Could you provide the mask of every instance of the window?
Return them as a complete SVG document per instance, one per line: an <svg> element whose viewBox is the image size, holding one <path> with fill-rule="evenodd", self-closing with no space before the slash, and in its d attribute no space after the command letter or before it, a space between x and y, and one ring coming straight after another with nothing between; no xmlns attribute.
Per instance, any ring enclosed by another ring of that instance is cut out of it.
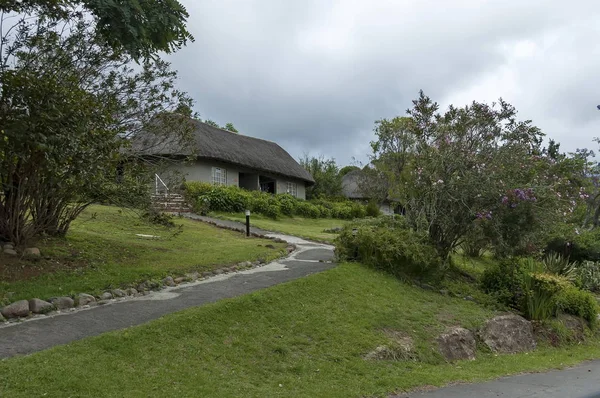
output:
<svg viewBox="0 0 600 398"><path fill-rule="evenodd" d="M291 195L295 197L297 196L297 183L287 182L287 187L286 192Z"/></svg>
<svg viewBox="0 0 600 398"><path fill-rule="evenodd" d="M227 170L222 168L214 167L212 169L212 183L215 185L227 185Z"/></svg>

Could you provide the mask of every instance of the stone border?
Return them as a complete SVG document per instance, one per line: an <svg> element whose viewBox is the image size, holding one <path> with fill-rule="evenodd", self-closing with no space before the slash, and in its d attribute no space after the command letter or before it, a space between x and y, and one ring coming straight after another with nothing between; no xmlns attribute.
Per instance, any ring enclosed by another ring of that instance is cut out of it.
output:
<svg viewBox="0 0 600 398"><path fill-rule="evenodd" d="M35 298L28 300L20 300L0 308L0 328L26 321L93 308L93 307L149 295L156 291L209 279L224 274L234 273L264 266L268 264L263 258L253 262L247 261L232 265L219 268L212 271L198 272L193 272L174 278L170 276L163 278L160 282L148 280L138 283L130 284L126 290L116 289L105 291L99 295L95 296L85 293L80 293L73 297L66 296L50 298L46 301ZM277 259L287 259L297 248L295 244L291 244L279 238L268 238L277 243L288 243L285 254Z"/></svg>

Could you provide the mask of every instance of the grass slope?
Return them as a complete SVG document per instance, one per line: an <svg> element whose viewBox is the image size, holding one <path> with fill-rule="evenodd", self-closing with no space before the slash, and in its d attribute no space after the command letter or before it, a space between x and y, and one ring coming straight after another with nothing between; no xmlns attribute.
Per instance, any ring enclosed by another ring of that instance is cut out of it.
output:
<svg viewBox="0 0 600 398"><path fill-rule="evenodd" d="M297 217L281 217L276 220L257 214L251 216L251 225L265 230L282 233L313 240L328 242L332 242L337 235L333 233L322 232L326 229L345 226L350 221L337 219L316 219ZM234 213L216 212L212 214L217 217L234 221L245 223L245 215L242 213Z"/></svg>
<svg viewBox="0 0 600 398"><path fill-rule="evenodd" d="M224 265L261 258L269 259L281 256L280 250L266 249L265 244L273 244L278 249L283 248L285 244L274 244L271 240L249 239L239 234L194 221L183 219L175 219L176 224L183 226L182 233L174 236L177 229L168 229L145 222L132 212L106 206L91 206L73 224L65 239L48 239L37 243L44 258L34 261L21 260L0 254L0 300L10 292L15 292L11 297L12 301L23 298L28 299L34 297L45 298L82 292L93 292L143 280L161 278L169 274L180 275L191 270L204 271ZM139 238L136 234L160 236L160 239L153 240Z"/></svg>
<svg viewBox="0 0 600 398"><path fill-rule="evenodd" d="M129 397L339 397L386 396L392 392L427 385L440 385L455 381L474 381L522 371L538 370L570 364L600 355L600 347L595 342L561 349L541 348L530 354L498 355L480 352L476 361L447 364L436 353L433 338L448 325L477 326L493 314L472 302L447 297L404 284L393 278L355 264L343 264L335 269L248 295L176 313L145 325L88 339L29 356L0 361L0 396L21 397L44 396L49 397L78 396ZM362 357L380 345L390 343L383 330L392 330L413 337L419 361L368 361Z"/></svg>

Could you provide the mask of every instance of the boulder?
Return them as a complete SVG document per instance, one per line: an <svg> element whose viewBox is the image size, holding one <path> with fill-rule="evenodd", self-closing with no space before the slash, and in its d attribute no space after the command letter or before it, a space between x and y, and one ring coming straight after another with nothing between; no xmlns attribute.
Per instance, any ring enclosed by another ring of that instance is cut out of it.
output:
<svg viewBox="0 0 600 398"><path fill-rule="evenodd" d="M124 291L120 289L115 289L111 291L113 297L117 298L121 298L127 296L127 293Z"/></svg>
<svg viewBox="0 0 600 398"><path fill-rule="evenodd" d="M111 292L105 292L100 295L100 300L105 300L103 301L109 300L113 298L113 296Z"/></svg>
<svg viewBox="0 0 600 398"><path fill-rule="evenodd" d="M52 298L50 299L50 303L54 305L58 310L64 310L72 308L76 305L73 299L69 297L55 297L57 298Z"/></svg>
<svg viewBox="0 0 600 398"><path fill-rule="evenodd" d="M6 320L2 314L0 312L0 323L6 322Z"/></svg>
<svg viewBox="0 0 600 398"><path fill-rule="evenodd" d="M35 314L45 314L53 310L54 306L50 303L37 298L36 298L29 300L29 311Z"/></svg>
<svg viewBox="0 0 600 398"><path fill-rule="evenodd" d="M470 330L459 327L454 327L449 329L438 337L437 341L440 353L442 354L447 361L466 360L475 360L476 342L474 334Z"/></svg>
<svg viewBox="0 0 600 398"><path fill-rule="evenodd" d="M134 296L138 294L138 291L134 288L128 288L127 290L127 294L131 296Z"/></svg>
<svg viewBox="0 0 600 398"><path fill-rule="evenodd" d="M87 305L91 305L96 304L96 298L91 295L84 293L79 293L77 302L79 307L81 307Z"/></svg>
<svg viewBox="0 0 600 398"><path fill-rule="evenodd" d="M23 252L24 256L35 257L40 257L41 255L40 250L37 248L33 247L31 248L25 248Z"/></svg>
<svg viewBox="0 0 600 398"><path fill-rule="evenodd" d="M2 246L2 248L5 250L14 250L14 245L10 243L7 243Z"/></svg>
<svg viewBox="0 0 600 398"><path fill-rule="evenodd" d="M572 315L566 314L559 314L558 319L571 333L572 338L578 341L583 341L585 338L585 321L581 318Z"/></svg>
<svg viewBox="0 0 600 398"><path fill-rule="evenodd" d="M18 254L14 249L5 249L4 248L3 253L7 255L12 255L14 256Z"/></svg>
<svg viewBox="0 0 600 398"><path fill-rule="evenodd" d="M202 272L202 274L201 274L203 278L207 278L213 275L213 273L211 272Z"/></svg>
<svg viewBox="0 0 600 398"><path fill-rule="evenodd" d="M137 291L141 292L145 291L149 289L149 283L150 282L146 281L141 283L137 286Z"/></svg>
<svg viewBox="0 0 600 398"><path fill-rule="evenodd" d="M175 278L174 281L175 284L180 284L186 281L186 278L184 277L177 277L179 278Z"/></svg>
<svg viewBox="0 0 600 398"><path fill-rule="evenodd" d="M531 323L522 317L517 315L502 315L487 321L480 333L481 340L494 352L501 353L515 353L531 351L535 349L536 345L533 334L533 328Z"/></svg>
<svg viewBox="0 0 600 398"><path fill-rule="evenodd" d="M29 315L29 302L26 300L21 300L4 307L0 312L5 318L12 318L25 317Z"/></svg>
<svg viewBox="0 0 600 398"><path fill-rule="evenodd" d="M216 275L224 274L223 273L225 272L221 269L218 269L212 272Z"/></svg>
<svg viewBox="0 0 600 398"><path fill-rule="evenodd" d="M164 285L171 287L176 286L176 284L174 280L171 276L168 276L164 278L162 282L163 282Z"/></svg>
<svg viewBox="0 0 600 398"><path fill-rule="evenodd" d="M197 272L192 272L194 273L190 273L186 274L187 279L193 282L196 281L199 277L199 273Z"/></svg>

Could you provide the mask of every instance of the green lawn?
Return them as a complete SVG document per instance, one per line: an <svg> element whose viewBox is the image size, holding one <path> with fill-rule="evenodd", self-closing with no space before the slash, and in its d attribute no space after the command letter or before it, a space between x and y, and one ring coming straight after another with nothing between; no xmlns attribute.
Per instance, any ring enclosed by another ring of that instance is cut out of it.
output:
<svg viewBox="0 0 600 398"><path fill-rule="evenodd" d="M337 234L324 232L324 230L338 227L342 227L348 223L348 220L332 219L316 219L296 217L281 217L276 220L257 214L251 216L251 225L262 229L291 235L307 239L328 242L333 242ZM211 215L216 217L245 223L245 217L244 213L232 213L216 212Z"/></svg>
<svg viewBox="0 0 600 398"><path fill-rule="evenodd" d="M450 382L483 380L507 374L565 366L600 356L600 346L596 340L580 345L556 349L542 347L530 354L501 355L479 352L477 361L446 364L435 351L434 337L447 326L456 325L475 327L494 314L474 303L409 286L393 278L355 264L342 264L335 269L248 295L180 312L141 326L88 339L28 356L0 361L0 396L15 397L88 397L157 397L170 396L193 397L386 397L389 393L425 385L443 385ZM383 344L391 344L389 335L409 336L416 346L412 357L398 361L365 360L362 356Z"/></svg>
<svg viewBox="0 0 600 398"><path fill-rule="evenodd" d="M19 260L0 253L0 302L10 295L11 301L36 297L44 299L52 296L73 294L81 292L95 292L149 279L158 279L170 274L176 276L191 271L204 271L231 264L261 258L267 260L281 256L285 244L275 244L271 241L245 237L241 234L217 228L200 222L176 218L175 223L183 226L180 234L177 228L168 229L145 222L131 211L105 206L91 206L73 224L65 239L49 239L38 242L43 258L36 261ZM159 236L159 240L139 238L136 234ZM266 243L275 245L275 250L265 247Z"/></svg>

